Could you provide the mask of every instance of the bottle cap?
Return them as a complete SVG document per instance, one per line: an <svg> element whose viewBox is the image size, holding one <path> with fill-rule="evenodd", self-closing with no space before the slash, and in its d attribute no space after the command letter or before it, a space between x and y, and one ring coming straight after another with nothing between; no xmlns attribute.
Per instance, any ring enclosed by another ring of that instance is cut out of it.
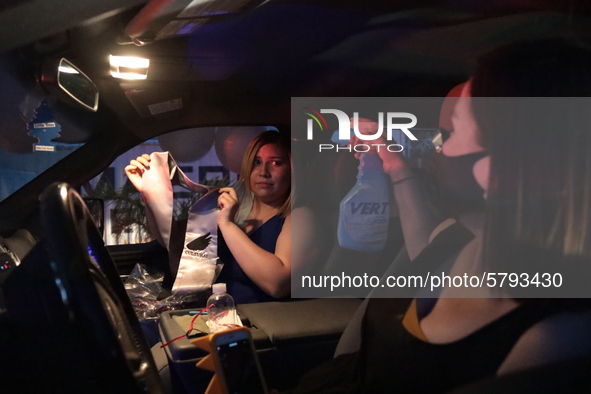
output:
<svg viewBox="0 0 591 394"><path fill-rule="evenodd" d="M224 283L217 283L212 285L212 291L214 294L217 293L222 293L226 292L226 284Z"/></svg>

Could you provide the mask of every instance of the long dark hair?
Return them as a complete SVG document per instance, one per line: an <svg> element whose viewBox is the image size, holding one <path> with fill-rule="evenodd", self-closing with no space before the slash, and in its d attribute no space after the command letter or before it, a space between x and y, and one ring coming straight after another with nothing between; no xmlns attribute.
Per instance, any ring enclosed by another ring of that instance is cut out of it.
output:
<svg viewBox="0 0 591 394"><path fill-rule="evenodd" d="M483 144L491 156L490 179L487 202L487 224L484 251L484 262L494 273L506 267L511 273L534 262L540 267L559 264L573 258L591 258L591 97L591 51L583 45L562 39L547 39L508 46L490 53L480 59L472 80L472 109L481 133ZM482 99L478 97L498 97L495 99Z"/></svg>

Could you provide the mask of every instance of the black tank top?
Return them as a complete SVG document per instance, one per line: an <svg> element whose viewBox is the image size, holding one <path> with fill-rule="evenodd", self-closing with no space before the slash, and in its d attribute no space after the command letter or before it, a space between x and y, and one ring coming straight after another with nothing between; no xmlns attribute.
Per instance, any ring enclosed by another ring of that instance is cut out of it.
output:
<svg viewBox="0 0 591 394"><path fill-rule="evenodd" d="M494 375L520 337L536 323L562 310L554 306L546 305L541 301L533 300L518 307L492 322L462 339L446 344L434 344L423 341L410 334L402 325L400 317L390 314L392 299L371 299L368 305L364 322L363 341L359 358L360 373L356 382L357 390L364 393L389 392L427 392L431 393L444 392L456 387Z"/></svg>
<svg viewBox="0 0 591 394"><path fill-rule="evenodd" d="M226 283L228 293L233 297L236 304L276 301L280 300L267 294L256 285L246 274L242 269L230 251L226 243L222 233L218 230L218 256L224 262L224 266L215 283ZM253 242L264 250L274 254L277 240L282 230L285 220L284 215L275 215L250 234L248 236Z"/></svg>
<svg viewBox="0 0 591 394"><path fill-rule="evenodd" d="M423 341L409 333L402 324L399 300L388 298L369 299L363 322L361 347L358 352L342 355L321 366L304 377L294 393L440 393L494 375L515 344L526 331L541 320L561 312L581 308L575 303L541 299L525 300L521 305L480 329L461 339L447 344L435 344ZM472 237L461 225L456 224L441 232L414 262L426 272L465 245ZM402 273L416 272L416 267L408 266L402 269ZM425 302L426 309L421 316L431 308L435 302Z"/></svg>
<svg viewBox="0 0 591 394"><path fill-rule="evenodd" d="M424 341L412 335L404 328L400 314L390 313L397 300L387 299L370 299L364 318L361 350L359 355L360 371L356 384L362 392L391 392L394 387L397 393L410 392L445 392L461 385L495 375L498 369L518 340L527 330L540 321L566 309L564 304L540 299L525 300L521 305L492 322L463 338L447 344L435 344ZM439 233L432 242L410 265L417 265L425 269L430 270L440 264L446 257L455 255L473 236L458 222ZM420 316L427 315L437 299L423 301L425 311L418 310Z"/></svg>

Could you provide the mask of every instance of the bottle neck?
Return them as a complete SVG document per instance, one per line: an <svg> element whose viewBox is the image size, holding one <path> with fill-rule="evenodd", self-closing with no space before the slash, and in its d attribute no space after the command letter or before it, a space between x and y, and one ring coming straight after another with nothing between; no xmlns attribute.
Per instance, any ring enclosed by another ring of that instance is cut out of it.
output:
<svg viewBox="0 0 591 394"><path fill-rule="evenodd" d="M373 153L361 153L359 157L360 162L358 168L358 173L357 177L359 180L373 176L378 175L383 176L383 172L382 161L377 154Z"/></svg>

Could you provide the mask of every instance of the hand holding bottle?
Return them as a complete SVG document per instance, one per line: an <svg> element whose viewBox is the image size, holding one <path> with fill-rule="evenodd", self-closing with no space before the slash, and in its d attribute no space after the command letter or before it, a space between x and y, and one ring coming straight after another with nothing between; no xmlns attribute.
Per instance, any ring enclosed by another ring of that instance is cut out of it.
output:
<svg viewBox="0 0 591 394"><path fill-rule="evenodd" d="M350 145L363 144L370 146L371 150L367 153L377 153L382 161L382 165L385 173L391 176L395 173L408 167L401 153L390 152L386 147L391 144L396 143L395 141L390 141L386 140L384 133L377 139L370 141L366 141L358 138L356 134L352 133L350 140ZM375 134L380 124L372 120L364 118L358 118L358 129L361 134L366 134L370 135ZM355 128L354 122L354 118L350 118L351 124L351 129ZM359 158L361 153L356 153L354 157ZM377 145L381 145L378 150Z"/></svg>

